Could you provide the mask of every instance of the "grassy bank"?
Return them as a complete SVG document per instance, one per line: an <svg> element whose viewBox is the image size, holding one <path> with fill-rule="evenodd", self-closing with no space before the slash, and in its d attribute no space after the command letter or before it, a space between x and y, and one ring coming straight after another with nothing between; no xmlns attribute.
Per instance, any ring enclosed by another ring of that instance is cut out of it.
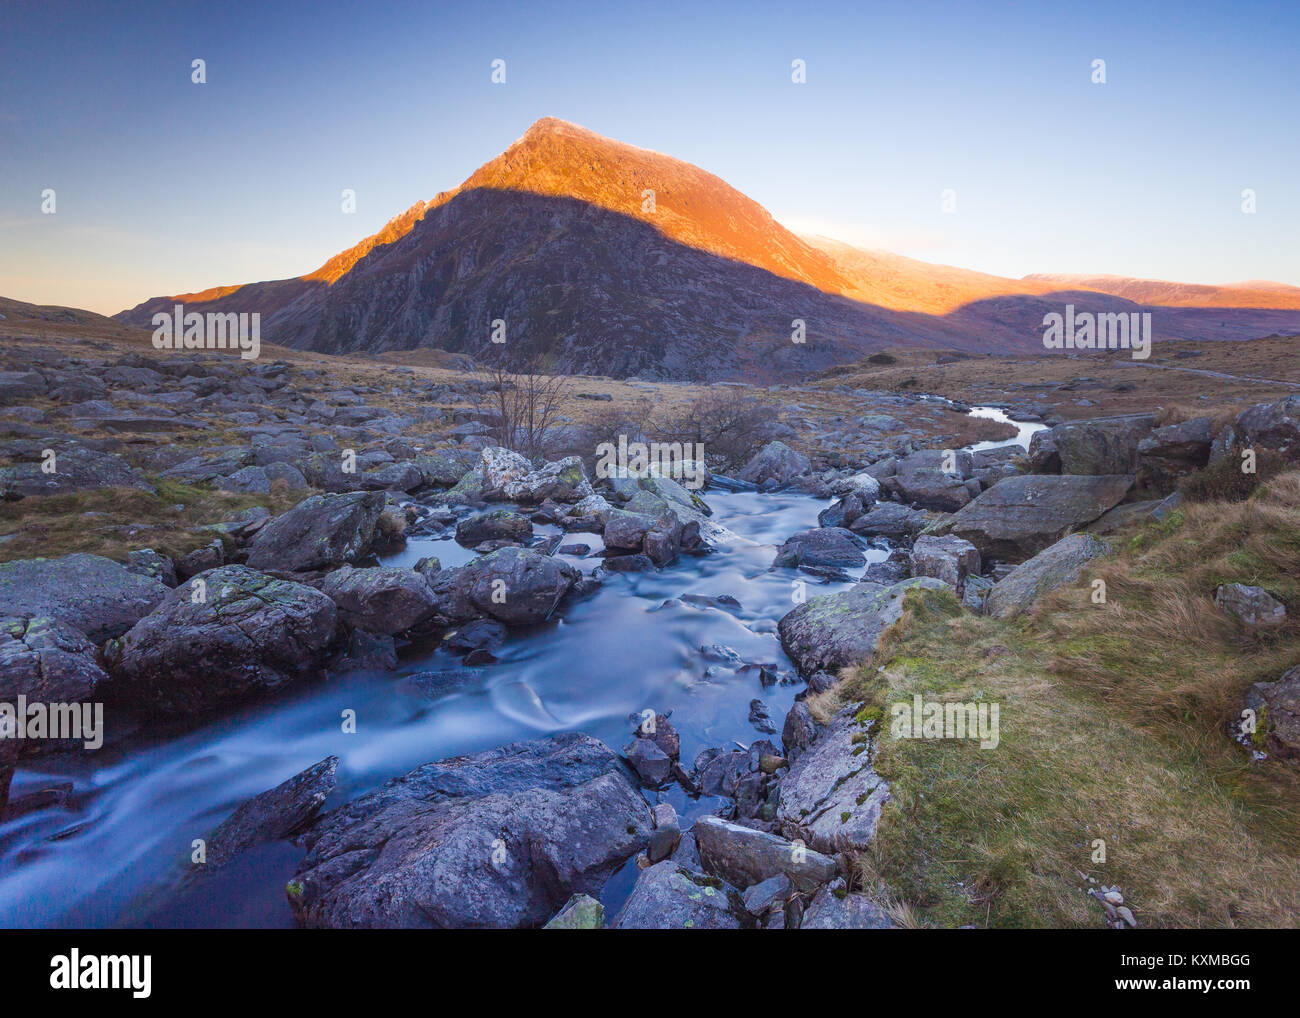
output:
<svg viewBox="0 0 1300 1018"><path fill-rule="evenodd" d="M913 593L903 619L871 660L816 706L826 711L842 700L866 699L883 717L874 763L894 789L871 854L859 860L859 881L917 924L943 926L1101 926L1102 906L1084 893L1087 877L1120 888L1142 926L1215 927L1296 925L1300 916L1300 780L1296 766L1272 757L1258 764L1229 736L1247 688L1300 662L1300 628L1294 614L1285 626L1254 631L1225 616L1212 604L1215 585L1234 581L1262 585L1293 606L1300 603L1300 473L1271 480L1246 501L1193 504L1164 522L1112 536L1119 554L1071 587L1042 600L1029 615L1006 622L968 614L946 593ZM1000 705L1000 742L994 750L970 740L905 740L889 735L890 704L909 701L915 692L932 701L984 701ZM1106 580L1106 604L1092 603L1092 580ZM1105 862L1095 861L1098 839L1105 842Z"/></svg>

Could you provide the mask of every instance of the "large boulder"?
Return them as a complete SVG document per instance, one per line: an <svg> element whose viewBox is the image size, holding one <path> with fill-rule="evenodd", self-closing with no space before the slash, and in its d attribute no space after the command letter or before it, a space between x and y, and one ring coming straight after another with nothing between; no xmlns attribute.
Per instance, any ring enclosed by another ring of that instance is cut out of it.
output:
<svg viewBox="0 0 1300 1018"><path fill-rule="evenodd" d="M1128 474L1136 472L1139 442L1150 434L1154 427L1154 414L1135 414L1129 415L1067 422L1034 434L1030 439L1029 460L1035 471L1079 475L1107 475Z"/></svg>
<svg viewBox="0 0 1300 1018"><path fill-rule="evenodd" d="M1180 478L1207 466L1214 436L1212 432L1210 419L1202 417L1156 429L1139 442L1137 453L1139 482L1145 486L1165 491L1172 490Z"/></svg>
<svg viewBox="0 0 1300 1018"><path fill-rule="evenodd" d="M18 696L25 696L29 702L58 703L78 703L92 700L98 686L108 678L95 660L95 647L81 631L50 617L32 619L0 617L0 702L14 704Z"/></svg>
<svg viewBox="0 0 1300 1018"><path fill-rule="evenodd" d="M479 462L475 466L473 473L479 484L480 497L485 500L501 500L509 498L505 490L507 485L520 481L531 473L532 469L527 459L517 453L499 446L488 446L481 450Z"/></svg>
<svg viewBox="0 0 1300 1018"><path fill-rule="evenodd" d="M861 717L861 704L853 704L840 711L802 754L792 764L780 784L776 818L787 838L798 839L815 850L827 854L861 852L874 835L882 807L889 797L889 786L873 769L867 740L875 736L870 731L875 722Z"/></svg>
<svg viewBox="0 0 1300 1018"><path fill-rule="evenodd" d="M134 574L121 564L100 556L77 553L53 559L19 560L0 564L0 617L38 618L50 616L79 630L96 644L123 634L162 602L169 589L156 578Z"/></svg>
<svg viewBox="0 0 1300 1018"><path fill-rule="evenodd" d="M773 563L774 567L812 567L853 568L865 565L866 559L861 549L861 539L848 530L837 527L820 527L799 532L788 538L778 550Z"/></svg>
<svg viewBox="0 0 1300 1018"><path fill-rule="evenodd" d="M985 613L998 618L1011 618L1027 610L1038 598L1051 591L1075 582L1079 578L1088 562L1113 554L1108 544L1089 534L1073 534L1062 539L1019 565L994 585L988 593L984 603Z"/></svg>
<svg viewBox="0 0 1300 1018"><path fill-rule="evenodd" d="M342 494L323 494L309 497L263 527L251 541L247 562L254 569L282 572L299 572L336 568L341 565L354 563L369 553L375 540L377 523L386 503L385 494L378 492L353 492Z"/></svg>
<svg viewBox="0 0 1300 1018"><path fill-rule="evenodd" d="M45 451L32 447L14 457L18 462L0 469L0 501L28 496L60 495L84 491L120 488L131 488L151 492L155 490L138 471L116 456L76 446L50 450L52 457L44 455Z"/></svg>
<svg viewBox="0 0 1300 1018"><path fill-rule="evenodd" d="M649 842L650 810L615 754L589 735L568 733L427 764L320 818L302 837L308 853L286 891L294 916L302 926L342 928L506 928L541 926L576 893L597 894L609 876Z"/></svg>
<svg viewBox="0 0 1300 1018"><path fill-rule="evenodd" d="M779 621L778 630L781 644L801 675L807 676L821 670L832 671L866 661L874 651L881 635L901 617L903 598L908 590L915 588L944 590L948 587L941 580L926 577L910 579L887 587L872 583L860 583L849 590L813 598L795 608Z"/></svg>
<svg viewBox="0 0 1300 1018"><path fill-rule="evenodd" d="M714 816L705 816L696 821L693 830L701 864L706 872L727 882L742 891L779 874L786 875L797 889L810 890L834 878L838 871L837 860L773 834L729 822Z"/></svg>
<svg viewBox="0 0 1300 1018"><path fill-rule="evenodd" d="M923 535L916 539L910 555L911 572L914 577L927 576L942 580L960 593L964 592L967 576L978 576L981 570L981 560L978 550L968 542L958 537Z"/></svg>
<svg viewBox="0 0 1300 1018"><path fill-rule="evenodd" d="M895 475L887 480L886 484L897 492L901 500L923 509L953 512L970 502L979 489L978 483L971 483L972 459L969 453L960 451L926 450L906 456L898 461ZM954 469L944 470L949 465Z"/></svg>
<svg viewBox="0 0 1300 1018"><path fill-rule="evenodd" d="M338 607L340 620L353 627L372 633L394 635L422 627L437 615L438 601L425 575L413 570L394 567L377 567L357 568L345 566L326 575L319 587Z"/></svg>
<svg viewBox="0 0 1300 1018"><path fill-rule="evenodd" d="M508 625L528 625L542 623L551 618L563 599L584 580L581 572L562 560L547 556L531 549L504 547L456 568L444 570L429 578L438 601L440 615L449 622L457 623L486 615Z"/></svg>
<svg viewBox="0 0 1300 1018"><path fill-rule="evenodd" d="M811 464L808 458L780 441L771 441L755 454L740 472L739 479L753 484L760 485L769 482L779 485L788 484L811 471Z"/></svg>
<svg viewBox="0 0 1300 1018"><path fill-rule="evenodd" d="M1253 406L1240 413L1236 419L1234 427L1238 440L1243 446L1268 448L1284 453L1300 451L1300 394L1286 397L1275 402Z"/></svg>
<svg viewBox="0 0 1300 1018"><path fill-rule="evenodd" d="M929 518L925 511L894 503L883 503L869 508L848 525L852 532L865 536L878 536L896 539L917 534L927 525Z"/></svg>
<svg viewBox="0 0 1300 1018"><path fill-rule="evenodd" d="M539 469L530 471L521 477L508 479L502 483L501 488L506 498L525 504L536 504L548 499L560 503L569 504L576 503L594 494L580 458L576 456L570 456L555 462L549 462Z"/></svg>
<svg viewBox="0 0 1300 1018"><path fill-rule="evenodd" d="M705 875L669 859L642 870L630 895L610 926L614 929L740 929L753 926L737 890L718 878Z"/></svg>
<svg viewBox="0 0 1300 1018"><path fill-rule="evenodd" d="M241 565L228 565L203 573L169 592L160 606L121 638L108 644L104 655L125 703L147 714L193 718L269 695L318 667L335 636L337 610L332 599L310 586L272 577Z"/></svg>
<svg viewBox="0 0 1300 1018"><path fill-rule="evenodd" d="M1286 620L1286 606L1269 592L1260 587L1235 583L1219 585L1214 594L1215 604L1223 611L1235 616L1248 625L1255 626L1279 625Z"/></svg>
<svg viewBox="0 0 1300 1018"><path fill-rule="evenodd" d="M1023 475L1004 479L957 512L948 523L947 531L971 542L984 557L1019 562L1031 557L1077 528L1091 522L1122 501L1134 482L1132 475Z"/></svg>

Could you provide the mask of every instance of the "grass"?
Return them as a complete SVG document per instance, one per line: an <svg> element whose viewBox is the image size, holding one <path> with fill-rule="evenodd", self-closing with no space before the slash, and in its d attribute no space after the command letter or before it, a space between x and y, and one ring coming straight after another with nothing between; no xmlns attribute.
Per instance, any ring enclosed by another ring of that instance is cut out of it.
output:
<svg viewBox="0 0 1300 1018"><path fill-rule="evenodd" d="M1255 764L1229 734L1247 688L1300 662L1300 624L1253 631L1218 611L1211 600L1217 583L1237 581L1262 585L1293 606L1300 603L1300 473L1287 473L1262 486L1247 502L1194 504L1169 520L1120 535L1121 552L1072 587L1047 596L1028 615L1008 622L968 614L947 593L911 592L902 618L873 657L814 705L823 714L844 701L863 699L885 719L873 762L893 788L871 851L857 859L857 881L910 923L937 926L1101 926L1101 907L1084 893L1087 878L1120 887L1141 926L1200 927L1295 926L1300 915L1300 778L1294 765L1273 757ZM888 734L889 706L920 692L929 700L999 703L1000 743L989 751L968 740L906 740ZM1095 606L1089 597L1095 577L1107 581L1107 603ZM1105 842L1105 862L1093 861L1097 839Z"/></svg>
<svg viewBox="0 0 1300 1018"><path fill-rule="evenodd" d="M109 489L0 502L0 561L59 556L82 551L124 561L129 551L148 547L174 558L212 541L217 535L202 527L230 519L236 512L257 505L266 505L273 514L285 511L305 495L301 492L291 493L285 485L273 486L269 495L232 493L166 481L156 481L156 494L136 489Z"/></svg>

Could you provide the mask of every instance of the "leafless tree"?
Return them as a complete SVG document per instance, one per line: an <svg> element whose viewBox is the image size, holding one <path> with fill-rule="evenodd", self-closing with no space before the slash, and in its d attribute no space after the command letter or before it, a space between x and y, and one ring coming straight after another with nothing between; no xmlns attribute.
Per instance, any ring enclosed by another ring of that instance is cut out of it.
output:
<svg viewBox="0 0 1300 1018"><path fill-rule="evenodd" d="M494 443L519 453L536 464L544 460L548 435L555 426L561 400L570 382L567 376L545 373L541 367L540 358L534 355L521 360L498 354L491 357L487 373L488 389L476 403L487 419Z"/></svg>

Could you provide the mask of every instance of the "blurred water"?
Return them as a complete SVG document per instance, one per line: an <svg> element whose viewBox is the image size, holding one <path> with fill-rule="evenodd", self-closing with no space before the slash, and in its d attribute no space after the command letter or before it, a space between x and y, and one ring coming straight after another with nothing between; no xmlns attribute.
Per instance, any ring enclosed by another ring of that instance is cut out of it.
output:
<svg viewBox="0 0 1300 1018"><path fill-rule="evenodd" d="M816 514L828 504L801 494L708 493L717 520L736 538L712 556L684 560L658 573L610 575L596 595L575 604L559 622L529 631L513 631L480 681L431 701L410 690L402 677L418 670L455 667L459 661L445 651L409 650L396 673L359 674L305 685L287 695L179 735L145 732L94 753L71 753L26 760L14 783L14 796L63 780L75 787L70 802L0 826L0 927L113 925L280 926L291 923L282 888L298 862L298 851L285 843L257 849L183 895L163 889L200 839L242 802L332 754L340 756L339 781L328 808L428 761L567 730L583 730L618 750L629 740L636 715L647 709L672 713L686 767L702 748L763 738L747 721L751 698L762 697L779 726L801 684L761 688L757 667L738 670L700 654L700 648L721 643L749 663L792 669L775 636L776 621L793 607L793 571L769 571L776 546L792 533L816 525ZM410 565L424 555L436 555L447 568L473 556L450 541L421 539L385 562ZM673 600L686 594L734 596L740 608L701 607ZM689 818L717 804L691 801L675 788L662 794ZM615 905L631 883L625 874L612 879L608 895ZM809 596L845 588L806 578ZM599 535L570 534L564 541L601 547ZM342 733L343 711L356 711L357 733ZM568 559L589 571L600 559ZM882 561L888 552L873 548L867 558Z"/></svg>

